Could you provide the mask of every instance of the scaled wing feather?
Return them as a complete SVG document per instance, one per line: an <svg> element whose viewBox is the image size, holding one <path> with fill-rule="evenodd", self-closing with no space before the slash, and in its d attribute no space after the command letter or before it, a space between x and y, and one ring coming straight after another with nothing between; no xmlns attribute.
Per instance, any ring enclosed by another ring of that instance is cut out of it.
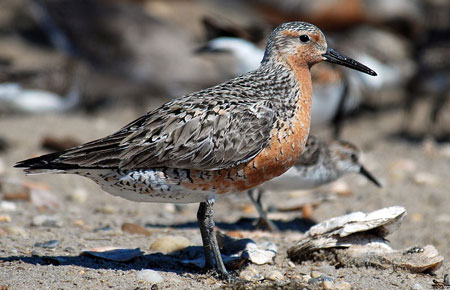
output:
<svg viewBox="0 0 450 290"><path fill-rule="evenodd" d="M162 110L153 111L129 124L116 133L101 139L93 141L76 148L67 151L60 156L60 162L71 164L77 164L83 167L116 167L127 169L164 167L209 170L216 170L232 167L252 159L269 143L270 133L274 120L274 113L269 101L247 102L231 105L224 100L218 106L214 100L205 98L203 105L180 108L169 103L163 106Z"/></svg>

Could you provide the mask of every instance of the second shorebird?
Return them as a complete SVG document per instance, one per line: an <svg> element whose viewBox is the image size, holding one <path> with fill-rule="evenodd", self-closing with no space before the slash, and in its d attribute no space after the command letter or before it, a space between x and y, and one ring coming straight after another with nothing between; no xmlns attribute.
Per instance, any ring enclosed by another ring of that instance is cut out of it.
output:
<svg viewBox="0 0 450 290"><path fill-rule="evenodd" d="M365 66L329 48L322 32L312 24L301 22L293 22L280 25L272 32L260 68L221 84L173 100L137 119L113 134L68 150L18 162L15 167L23 167L29 173L49 172L78 174L93 180L107 192L130 200L143 202L200 203L197 215L205 253L206 267L215 267L226 278L231 278L224 266L214 231L213 206L217 195L248 190L287 171L302 153L309 133L312 89L309 67L324 60L350 67L372 75L377 74Z"/></svg>
<svg viewBox="0 0 450 290"><path fill-rule="evenodd" d="M294 166L282 175L268 181L254 189L249 190L248 194L259 215L258 225L273 231L278 229L268 218L266 211L262 208L261 201L262 196L265 191L284 192L289 191L310 189L330 183L345 175L353 173L358 173L364 176L380 188L382 186L376 179L359 161L360 151L354 144L344 141L334 140L329 142L325 142L310 134L303 153L297 160Z"/></svg>

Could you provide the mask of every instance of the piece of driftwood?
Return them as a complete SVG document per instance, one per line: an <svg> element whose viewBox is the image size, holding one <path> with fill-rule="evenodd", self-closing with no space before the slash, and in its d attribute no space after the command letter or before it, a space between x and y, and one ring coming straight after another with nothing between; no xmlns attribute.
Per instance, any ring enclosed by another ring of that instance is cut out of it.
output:
<svg viewBox="0 0 450 290"><path fill-rule="evenodd" d="M379 268L398 267L417 273L424 272L432 272L439 268L444 259L431 244L423 247L418 246L403 250L395 250L390 247L385 237L397 229L406 213L405 207L394 206L367 213L357 212L330 219L314 226L306 233L306 237L298 241L295 245L288 249L288 257L294 261L298 262L318 257L317 253L323 250L321 259L328 259L341 266L371 266Z"/></svg>

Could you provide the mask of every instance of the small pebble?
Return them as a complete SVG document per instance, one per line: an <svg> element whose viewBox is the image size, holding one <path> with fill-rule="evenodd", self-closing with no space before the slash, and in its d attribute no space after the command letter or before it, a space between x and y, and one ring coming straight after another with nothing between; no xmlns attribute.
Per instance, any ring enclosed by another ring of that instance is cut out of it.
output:
<svg viewBox="0 0 450 290"><path fill-rule="evenodd" d="M266 279L273 281L279 281L284 279L284 278L283 274L279 271L277 270L275 270L270 272L266 275Z"/></svg>
<svg viewBox="0 0 450 290"><path fill-rule="evenodd" d="M310 276L313 278L317 278L321 276L323 274L317 271L311 271Z"/></svg>
<svg viewBox="0 0 450 290"><path fill-rule="evenodd" d="M339 290L350 290L352 289L352 285L350 283L343 281L336 281L334 285L334 289Z"/></svg>
<svg viewBox="0 0 450 290"><path fill-rule="evenodd" d="M408 175L413 173L417 171L417 165L413 160L407 159L399 159L390 163L388 167L390 175L395 179L401 179L407 176Z"/></svg>
<svg viewBox="0 0 450 290"><path fill-rule="evenodd" d="M421 285L419 283L415 283L411 288L411 290L424 290L425 288Z"/></svg>
<svg viewBox="0 0 450 290"><path fill-rule="evenodd" d="M0 210L5 211L15 211L17 208L16 204L14 202L6 201L1 201L0 204Z"/></svg>
<svg viewBox="0 0 450 290"><path fill-rule="evenodd" d="M307 219L312 219L312 217L314 210L313 206L310 204L306 204L302 207L301 212L302 218Z"/></svg>
<svg viewBox="0 0 450 290"><path fill-rule="evenodd" d="M173 213L177 212L176 211L176 207L177 205L175 204L167 203L165 204L164 205L164 212Z"/></svg>
<svg viewBox="0 0 450 290"><path fill-rule="evenodd" d="M441 214L436 217L436 222L441 223L450 223L450 214Z"/></svg>
<svg viewBox="0 0 450 290"><path fill-rule="evenodd" d="M83 188L76 188L73 192L70 197L70 201L71 200L78 203L82 204L86 202L88 196L87 191Z"/></svg>
<svg viewBox="0 0 450 290"><path fill-rule="evenodd" d="M61 208L62 204L61 198L57 196L51 192L45 189L38 187L32 187L30 190L30 197L31 201L36 207L52 209L53 210Z"/></svg>
<svg viewBox="0 0 450 290"><path fill-rule="evenodd" d="M23 184L23 183L19 181L15 182L16 181L12 181L10 182L6 182L2 183L2 186L3 200L16 201L30 201L30 189Z"/></svg>
<svg viewBox="0 0 450 290"><path fill-rule="evenodd" d="M113 206L109 205L104 205L106 206L96 208L95 211L95 213L108 214L112 214L116 213L116 209Z"/></svg>
<svg viewBox="0 0 450 290"><path fill-rule="evenodd" d="M302 281L304 280L302 275L292 274L292 273L287 277L291 280L297 280Z"/></svg>
<svg viewBox="0 0 450 290"><path fill-rule="evenodd" d="M450 286L450 276L449 274L445 274L444 277L443 281L445 286Z"/></svg>
<svg viewBox="0 0 450 290"><path fill-rule="evenodd" d="M416 184L421 185L436 185L440 182L439 181L438 177L430 173L426 172L420 172L416 174L415 174L413 178L413 180Z"/></svg>
<svg viewBox="0 0 450 290"><path fill-rule="evenodd" d="M94 229L93 228L93 232L109 231L112 231L113 230L112 227L108 226L103 226L105 227L101 227Z"/></svg>
<svg viewBox="0 0 450 290"><path fill-rule="evenodd" d="M23 228L15 226L10 226L12 227L6 227L2 229L8 234L11 235L18 235L27 239L28 235L27 231Z"/></svg>
<svg viewBox="0 0 450 290"><path fill-rule="evenodd" d="M340 196L352 196L353 194L353 190L352 192L351 188L348 183L342 180L338 180L331 185L330 192Z"/></svg>
<svg viewBox="0 0 450 290"><path fill-rule="evenodd" d="M57 240L51 240L46 242L38 243L34 244L35 247L45 248L48 249L52 249L56 248L59 244L59 241Z"/></svg>
<svg viewBox="0 0 450 290"><path fill-rule="evenodd" d="M239 278L240 278L246 281L260 281L264 279L264 278L261 274L257 273L255 273L255 271L248 270L244 270L239 274Z"/></svg>
<svg viewBox="0 0 450 290"><path fill-rule="evenodd" d="M241 206L240 210L245 214L252 214L256 212L255 207L253 204L249 203L247 204L245 204Z"/></svg>
<svg viewBox="0 0 450 290"><path fill-rule="evenodd" d="M10 215L0 215L0 222L3 222L8 223L12 221L10 220L12 220Z"/></svg>
<svg viewBox="0 0 450 290"><path fill-rule="evenodd" d="M423 214L419 213L412 213L410 216L411 221L415 222L419 222L423 221L424 217L423 218Z"/></svg>
<svg viewBox="0 0 450 290"><path fill-rule="evenodd" d="M130 234L137 234L142 235L149 236L152 234L151 232L140 225L131 223L124 223L121 228L123 232L129 233Z"/></svg>
<svg viewBox="0 0 450 290"><path fill-rule="evenodd" d="M270 242L266 242L261 244L256 245L255 243L248 243L246 247L241 256L247 259L251 262L255 264L260 265L272 262L277 253L277 248L275 244Z"/></svg>
<svg viewBox="0 0 450 290"><path fill-rule="evenodd" d="M116 208L111 205L107 205L109 204L106 205L101 207L97 207L95 210L95 213L110 214L116 213L117 212Z"/></svg>
<svg viewBox="0 0 450 290"><path fill-rule="evenodd" d="M316 276L318 275L316 274L321 272L314 271L313 271L312 270L311 275L312 278L308 280L308 284L313 285L323 285L323 282L327 281L332 283L334 282L333 278L330 277L326 275L322 274L320 276L316 277L314 277L313 278L313 273L314 273L314 276Z"/></svg>
<svg viewBox="0 0 450 290"><path fill-rule="evenodd" d="M3 198L4 200L19 201L30 201L31 197L30 198L30 193L29 191L25 191L23 192L6 192L3 194Z"/></svg>
<svg viewBox="0 0 450 290"><path fill-rule="evenodd" d="M80 219L76 220L73 223L73 225L78 227L81 228L86 228L86 225L84 221Z"/></svg>
<svg viewBox="0 0 450 290"><path fill-rule="evenodd" d="M164 281L163 277L156 271L147 269L148 270L143 270L139 271L136 273L138 280L147 282L155 284L160 283Z"/></svg>
<svg viewBox="0 0 450 290"><path fill-rule="evenodd" d="M32 226L36 226L53 227L62 227L63 223L55 216L41 215L37 215L39 216L35 216L32 221Z"/></svg>
<svg viewBox="0 0 450 290"><path fill-rule="evenodd" d="M166 236L156 239L150 247L150 250L157 252L161 252L161 253L165 254L181 250L189 246L193 245L191 241L186 238L182 236Z"/></svg>
<svg viewBox="0 0 450 290"><path fill-rule="evenodd" d="M322 282L322 288L326 290L335 289L333 282L326 280Z"/></svg>

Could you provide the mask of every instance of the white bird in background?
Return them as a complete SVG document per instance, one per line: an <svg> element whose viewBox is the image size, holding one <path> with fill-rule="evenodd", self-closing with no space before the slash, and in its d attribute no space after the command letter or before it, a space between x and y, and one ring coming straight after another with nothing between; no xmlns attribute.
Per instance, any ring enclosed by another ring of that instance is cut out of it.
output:
<svg viewBox="0 0 450 290"><path fill-rule="evenodd" d="M2 83L0 86L0 112L5 113L34 113L39 114L39 113L62 112L75 108L80 102L80 93L79 86L75 85L69 90L68 94L65 98L51 92L37 89L28 89L22 88L20 84L16 83Z"/></svg>
<svg viewBox="0 0 450 290"><path fill-rule="evenodd" d="M236 75L240 75L255 69L259 67L265 51L258 47L251 42L243 39L232 37L220 37L212 40L208 42L206 46L199 51L212 52L225 52L229 53L238 61L234 71Z"/></svg>

